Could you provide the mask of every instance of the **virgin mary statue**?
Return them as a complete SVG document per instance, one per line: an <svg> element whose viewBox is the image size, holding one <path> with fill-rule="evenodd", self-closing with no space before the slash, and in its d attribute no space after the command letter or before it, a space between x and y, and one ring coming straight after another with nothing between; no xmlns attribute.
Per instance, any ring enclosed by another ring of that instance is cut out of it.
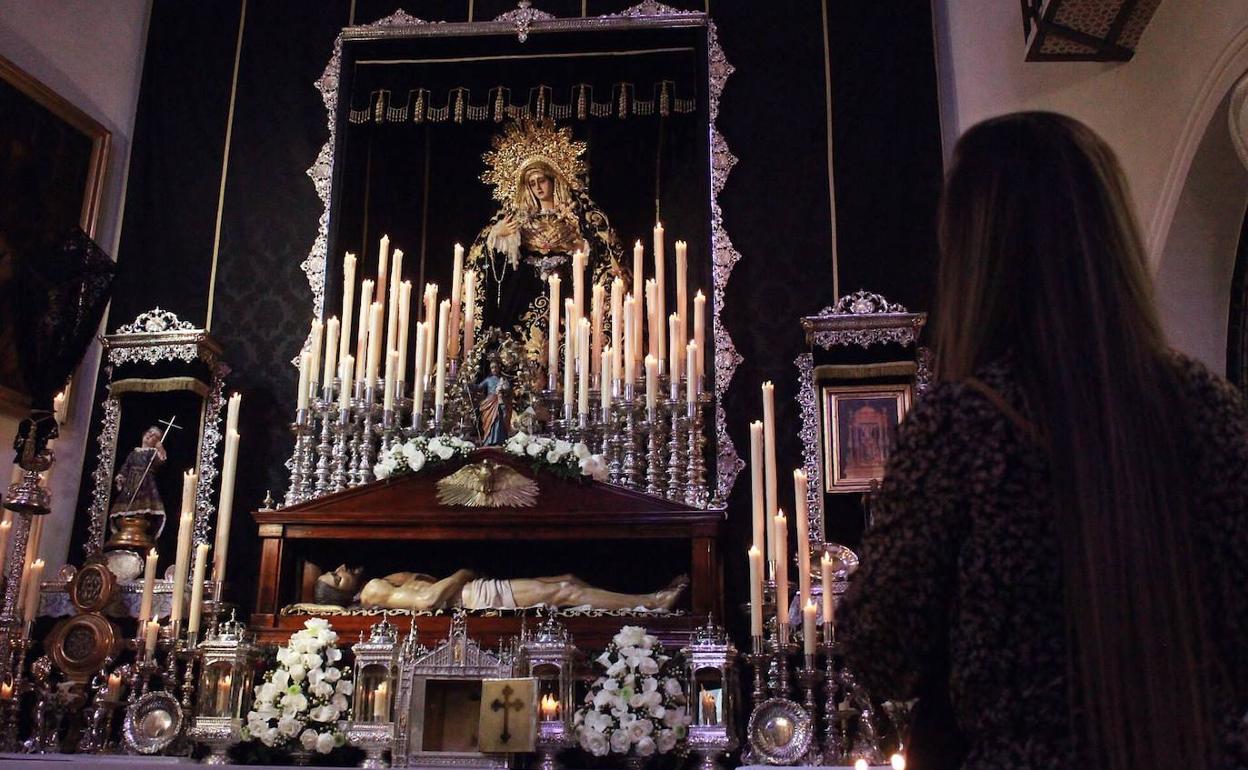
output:
<svg viewBox="0 0 1248 770"><path fill-rule="evenodd" d="M579 250L587 254L588 279L586 297L591 297L593 284L609 285L614 276L629 278L621 266L623 249L604 212L590 198L586 186L585 142L572 139L571 128L555 128L552 122L524 120L508 124L492 141L493 149L483 155L487 168L481 179L494 187L493 196L501 207L481 231L469 251L468 264L477 271L484 324L518 331L530 353L540 353L546 341L548 312L548 280L552 274L559 274L563 298L572 296L572 254Z"/></svg>

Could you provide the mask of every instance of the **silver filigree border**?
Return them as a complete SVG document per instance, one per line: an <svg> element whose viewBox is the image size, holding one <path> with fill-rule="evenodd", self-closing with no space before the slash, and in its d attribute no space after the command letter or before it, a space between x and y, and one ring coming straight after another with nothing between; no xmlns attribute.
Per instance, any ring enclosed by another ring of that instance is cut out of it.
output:
<svg viewBox="0 0 1248 770"><path fill-rule="evenodd" d="M734 70L719 44L716 26L708 16L684 11L650 0L646 0L619 13L585 19L533 19L529 28L553 31L602 28L611 19L653 20L703 20L707 31L708 71L708 110L711 187L712 307L712 332L715 342L714 374L716 441L716 505L724 505L738 476L745 465L729 435L723 398L737 369L743 360L722 320L725 287L740 256L724 228L719 196L737 160L716 126L720 98L727 80ZM426 21L401 10L372 23L344 29L336 38L328 64L315 84L327 109L329 137L307 172L323 205L317 235L307 256L300 264L312 291L314 318L323 318L331 187L333 177L339 80L344 36L400 36L418 29L424 34L440 34L443 23ZM510 21L444 25L448 31L496 33ZM301 349L306 351L311 341L310 331Z"/></svg>
<svg viewBox="0 0 1248 770"><path fill-rule="evenodd" d="M920 313L912 313L900 304L890 302L881 295L863 290L839 298L836 304L801 320L811 349L793 360L798 372L797 400L801 418L800 436L804 466L808 479L808 506L809 538L816 543L825 542L822 424L819 417L819 396L814 386L814 347L825 350L839 346L855 346L864 348L891 342L915 347L916 361L915 395L920 398L930 386L930 349L916 345L927 315Z"/></svg>
<svg viewBox="0 0 1248 770"><path fill-rule="evenodd" d="M201 411L202 433L197 451L197 473L195 529L193 540L196 544L208 542L213 518L216 507L212 500L213 485L217 477L217 450L222 438L222 412L225 406L224 380L230 369L220 358L220 349L203 330L188 322L180 321L174 313L157 308L140 314L133 322L118 327L117 331L102 338L107 354L104 379L110 388L114 366L130 362L154 364L164 361L204 361L212 373L210 389ZM105 540L121 413L120 399L110 393L101 404L102 412L95 469L92 473L93 491L89 510L88 536L83 546L88 556L100 553Z"/></svg>

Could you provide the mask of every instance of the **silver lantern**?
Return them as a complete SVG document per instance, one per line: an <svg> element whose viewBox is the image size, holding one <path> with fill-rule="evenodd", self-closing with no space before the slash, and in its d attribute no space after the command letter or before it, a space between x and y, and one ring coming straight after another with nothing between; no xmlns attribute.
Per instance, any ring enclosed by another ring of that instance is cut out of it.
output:
<svg viewBox="0 0 1248 770"><path fill-rule="evenodd" d="M736 662L737 652L723 629L710 620L696 632L690 645L683 650L688 669L689 685L689 707L692 720L688 735L688 748L700 757L700 770L715 770L719 758L737 747L735 721L736 701L738 690Z"/></svg>
<svg viewBox="0 0 1248 770"><path fill-rule="evenodd" d="M230 748L241 740L242 717L250 708L259 651L247 629L232 616L230 620L213 629L198 645L197 652L202 659L195 713L188 735L193 740L206 745L210 749L202 763L217 765L230 764L227 753Z"/></svg>
<svg viewBox="0 0 1248 770"><path fill-rule="evenodd" d="M354 657L354 701L351 719L347 725L346 738L349 743L364 750L366 755L360 766L366 768L385 768L390 766L385 754L393 749L394 735L393 703L397 680L399 649L397 628L384 617L381 621L370 628L369 636L351 647Z"/></svg>
<svg viewBox="0 0 1248 770"><path fill-rule="evenodd" d="M536 744L541 770L555 770L559 765L557 758L558 753L573 743L573 715L575 711L579 653L570 634L552 609L534 632L523 633L519 648L522 675L538 680L539 725Z"/></svg>

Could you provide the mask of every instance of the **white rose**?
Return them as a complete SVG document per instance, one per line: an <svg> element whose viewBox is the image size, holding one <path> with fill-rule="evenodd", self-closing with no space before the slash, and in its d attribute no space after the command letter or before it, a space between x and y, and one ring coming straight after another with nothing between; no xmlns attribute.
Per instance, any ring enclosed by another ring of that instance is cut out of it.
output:
<svg viewBox="0 0 1248 770"><path fill-rule="evenodd" d="M597 481L604 482L608 480L609 476L609 469L607 464L601 455L593 455L579 460L579 465L580 471L583 476L588 476Z"/></svg>
<svg viewBox="0 0 1248 770"><path fill-rule="evenodd" d="M402 451L405 462L413 472L419 471L424 467L426 460L425 454L410 443L404 445Z"/></svg>
<svg viewBox="0 0 1248 770"><path fill-rule="evenodd" d="M260 705L254 713L256 714L258 718L267 721L277 717L279 713L273 704L267 702Z"/></svg>
<svg viewBox="0 0 1248 770"><path fill-rule="evenodd" d="M600 709L605 707L610 703L611 703L614 697L610 691L603 689L595 693L593 697L593 704L596 709Z"/></svg>
<svg viewBox="0 0 1248 770"><path fill-rule="evenodd" d="M548 463L553 464L557 464L561 461L563 456L559 454L554 450L551 450L547 452L545 459Z"/></svg>
<svg viewBox="0 0 1248 770"><path fill-rule="evenodd" d="M611 666L612 662L612 658L608 652L604 652L596 658L596 661L605 668Z"/></svg>
<svg viewBox="0 0 1248 770"><path fill-rule="evenodd" d="M614 642L621 647L635 647L640 645L645 634L645 629L637 626L624 626L614 638Z"/></svg>
<svg viewBox="0 0 1248 770"><path fill-rule="evenodd" d="M612 753L624 754L628 751L630 744L630 738L628 732L621 729L617 729L612 732L610 738L610 749Z"/></svg>
<svg viewBox="0 0 1248 770"><path fill-rule="evenodd" d="M288 737L294 737L299 731L302 725L298 720L291 717L284 717L278 720L277 729L282 735Z"/></svg>
<svg viewBox="0 0 1248 770"><path fill-rule="evenodd" d="M312 721L324 723L328 723L336 720L338 716L338 710L331 705L324 704L315 708L309 713L309 717Z"/></svg>
<svg viewBox="0 0 1248 770"><path fill-rule="evenodd" d="M645 701L645 705L652 708L661 704L662 702L662 695L656 691L644 694Z"/></svg>
<svg viewBox="0 0 1248 770"><path fill-rule="evenodd" d="M648 650L654 647L657 642L657 638L653 635L645 634L642 638L640 646Z"/></svg>
<svg viewBox="0 0 1248 770"><path fill-rule="evenodd" d="M590 711L585 716L585 726L602 734L611 725L611 718L605 714L598 711Z"/></svg>
<svg viewBox="0 0 1248 770"><path fill-rule="evenodd" d="M351 695L353 690L353 685L352 681L345 679L340 679L335 686L335 693L346 696Z"/></svg>
<svg viewBox="0 0 1248 770"><path fill-rule="evenodd" d="M666 712L665 707L660 704L656 705L650 705L649 710L649 716L653 718L659 719L663 718Z"/></svg>
<svg viewBox="0 0 1248 770"><path fill-rule="evenodd" d="M576 442L572 448L573 455L579 460L583 460L591 456L591 452L587 446L582 442Z"/></svg>
<svg viewBox="0 0 1248 770"><path fill-rule="evenodd" d="M608 739L602 733L590 730L586 730L581 732L581 744L583 749L592 755L598 757L604 756L608 753L609 747Z"/></svg>
<svg viewBox="0 0 1248 770"><path fill-rule="evenodd" d="M323 661L320 655L309 651L302 656L302 663L309 672L320 667Z"/></svg>
<svg viewBox="0 0 1248 770"><path fill-rule="evenodd" d="M294 663L288 667L288 670L290 678L293 682L298 683L302 682L306 676L306 668L300 663Z"/></svg>
<svg viewBox="0 0 1248 770"><path fill-rule="evenodd" d="M276 653L276 659L277 663L283 666L289 665L293 656L296 654L289 646L281 646Z"/></svg>
<svg viewBox="0 0 1248 770"><path fill-rule="evenodd" d="M454 450L448 446L440 445L436 448L431 445L430 448L440 459L445 460L449 459L454 456Z"/></svg>
<svg viewBox="0 0 1248 770"><path fill-rule="evenodd" d="M322 754L328 754L334 747L334 735L328 731L317 736L315 745L316 751Z"/></svg>
<svg viewBox="0 0 1248 770"><path fill-rule="evenodd" d="M374 465L373 469L373 473L376 479L386 479L393 471L397 466L387 459Z"/></svg>
<svg viewBox="0 0 1248 770"><path fill-rule="evenodd" d="M325 657L328 662L338 662L342 657L342 651L336 647L332 647L326 651Z"/></svg>
<svg viewBox="0 0 1248 770"><path fill-rule="evenodd" d="M271 681L279 690L283 690L290 685L289 675L285 670L279 669L274 671L271 677Z"/></svg>
<svg viewBox="0 0 1248 770"><path fill-rule="evenodd" d="M646 657L647 658L642 658L637 668L642 674L652 676L658 674L659 670L659 663L652 658Z"/></svg>
<svg viewBox="0 0 1248 770"><path fill-rule="evenodd" d="M257 691L257 698L261 701L270 702L278 696L279 689L274 683L270 682L260 686Z"/></svg>
<svg viewBox="0 0 1248 770"><path fill-rule="evenodd" d="M672 677L670 677L664 680L664 691L667 696L672 697L679 697L683 695L683 690L679 680Z"/></svg>
<svg viewBox="0 0 1248 770"><path fill-rule="evenodd" d="M609 665L606 672L607 676L614 677L618 676L626 670L626 666L625 662L621 660L617 660Z"/></svg>
<svg viewBox="0 0 1248 770"><path fill-rule="evenodd" d="M337 667L332 666L325 669L324 674L324 679L332 684L336 682L341 678L341 670Z"/></svg>
<svg viewBox="0 0 1248 770"><path fill-rule="evenodd" d="M602 688L608 692L615 692L619 690L620 686L619 682L613 678L612 679L608 679L602 683Z"/></svg>
<svg viewBox="0 0 1248 770"><path fill-rule="evenodd" d="M307 678L310 685L315 685L320 683L324 679L325 671L318 666L309 669Z"/></svg>
<svg viewBox="0 0 1248 770"><path fill-rule="evenodd" d="M334 687L329 683L322 680L312 685L310 688L311 693L318 698L326 699L333 695L334 691Z"/></svg>
<svg viewBox="0 0 1248 770"><path fill-rule="evenodd" d="M340 694L335 694L331 700L331 704L340 711L346 711L349 707L348 701L344 695Z"/></svg>
<svg viewBox="0 0 1248 770"><path fill-rule="evenodd" d="M573 447L571 443L562 439L558 439L554 441L553 451L561 457L571 453Z"/></svg>
<svg viewBox="0 0 1248 770"><path fill-rule="evenodd" d="M656 744L657 748L660 753L667 753L674 749L676 744L677 739L675 733L671 730L661 730L657 737Z"/></svg>
<svg viewBox="0 0 1248 770"><path fill-rule="evenodd" d="M317 740L317 733L311 729L306 729L300 736L300 743L305 750L310 751L315 748Z"/></svg>
<svg viewBox="0 0 1248 770"><path fill-rule="evenodd" d="M530 457L537 457L545 452L545 447L537 441L533 441L527 445L525 450ZM604 743L605 745L605 738Z"/></svg>
<svg viewBox="0 0 1248 770"><path fill-rule="evenodd" d="M264 744L271 747L275 746L278 742L279 734L276 727L270 727L261 732L261 739Z"/></svg>
<svg viewBox="0 0 1248 770"><path fill-rule="evenodd" d="M638 756L650 756L655 752L656 746L655 741L649 737L644 737L636 743L635 750Z"/></svg>
<svg viewBox="0 0 1248 770"><path fill-rule="evenodd" d="M659 683L658 680L653 677L647 677L643 679L642 686L642 692L647 694L658 690Z"/></svg>
<svg viewBox="0 0 1248 770"><path fill-rule="evenodd" d="M292 709L295 711L304 711L308 706L306 697L301 693L288 693L282 697L281 702L282 710Z"/></svg>

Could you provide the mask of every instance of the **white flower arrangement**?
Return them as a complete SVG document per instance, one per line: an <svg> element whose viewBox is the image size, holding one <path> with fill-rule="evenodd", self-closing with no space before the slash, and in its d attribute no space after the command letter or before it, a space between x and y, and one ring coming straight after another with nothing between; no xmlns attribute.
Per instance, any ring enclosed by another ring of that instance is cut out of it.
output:
<svg viewBox="0 0 1248 770"><path fill-rule="evenodd" d="M664 651L662 645L642 627L624 626L596 661L606 670L592 685L583 705L574 716L576 734L581 748L595 757L613 754L645 757L672 752L683 744L691 718L688 712L683 671Z"/></svg>
<svg viewBox="0 0 1248 770"><path fill-rule="evenodd" d="M377 479L385 479L392 475L418 472L425 468L449 461L458 456L463 457L468 455L476 448L473 443L450 435L440 435L431 437L418 436L401 443L396 443L381 453L378 461L373 467L374 475Z"/></svg>
<svg viewBox="0 0 1248 770"><path fill-rule="evenodd" d="M258 740L270 748L280 748L296 740L303 749L326 754L346 741L338 725L339 719L349 719L353 685L350 668L342 665L342 653L336 645L338 636L325 619L313 618L305 621L305 628L292 634L287 645L278 648L277 667L264 675L264 683L255 687L255 698L242 733L243 740Z"/></svg>
<svg viewBox="0 0 1248 770"><path fill-rule="evenodd" d="M546 470L568 478L591 478L598 481L608 481L608 466L602 454L593 454L583 442L572 443L565 440L541 436L534 436L521 431L510 437L503 448L514 456L528 458L537 470Z"/></svg>

